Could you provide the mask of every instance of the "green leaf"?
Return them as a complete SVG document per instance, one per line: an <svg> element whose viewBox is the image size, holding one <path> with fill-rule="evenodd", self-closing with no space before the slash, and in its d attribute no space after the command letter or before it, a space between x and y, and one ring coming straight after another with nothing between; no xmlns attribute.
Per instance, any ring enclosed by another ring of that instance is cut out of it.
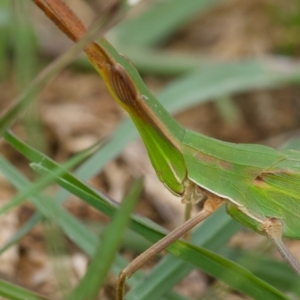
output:
<svg viewBox="0 0 300 300"><path fill-rule="evenodd" d="M272 285L275 286L281 290L289 293L294 292L299 298L300 294L300 279L290 267L286 262L276 261L255 253L228 248L224 248L219 249L218 253L224 256L237 262L257 276Z"/></svg>
<svg viewBox="0 0 300 300"><path fill-rule="evenodd" d="M168 251L186 261L201 269L216 278L223 281L231 287L256 299L287 299L283 294L242 267L224 258L205 249L194 246L182 241L177 241L168 247ZM116 203L102 194L97 192L77 179L71 173L65 173L56 180L58 184L83 200L90 205L109 216L112 217L118 207ZM165 236L165 230L161 229L158 225L146 219L134 216L131 219L130 227L135 231L154 243L158 241ZM55 163L44 156L42 163L39 158L38 163L33 167L40 172L51 172L52 168ZM14 147L23 143L11 134L7 133L5 137ZM38 155L43 156L35 150L35 156L30 153L26 153L35 159Z"/></svg>
<svg viewBox="0 0 300 300"><path fill-rule="evenodd" d="M177 241L167 248L173 254L188 262L189 262L203 270L209 274L223 281L233 288L257 299L262 299L265 297L274 297L271 299L288 299L278 291L255 276L245 269L205 249L199 248L181 241ZM83 190L77 187L74 181L70 182L64 178L59 178L58 183L62 186L88 203L108 215L112 215L115 209L115 205L109 200L104 198L103 195L96 197L95 196L93 191ZM154 243L161 239L164 235L157 225L154 226L150 221L135 217L130 227ZM43 168L39 166L40 172ZM252 289L248 287L252 285Z"/></svg>
<svg viewBox="0 0 300 300"><path fill-rule="evenodd" d="M41 194L36 195L31 195L29 199L36 207L41 215L40 216L35 216L26 223L26 227L14 237L8 244L1 248L1 252L8 248L9 245L23 236L22 233L26 233L31 230L34 225L40 220L42 215L59 225L69 238L91 257L95 252L96 246L98 242L97 236L90 231L81 223L77 220L69 213L49 197ZM0 169L9 181L17 188L21 190L26 189L31 183L26 179L2 157L0 155Z"/></svg>
<svg viewBox="0 0 300 300"><path fill-rule="evenodd" d="M0 252L3 252L21 238L44 216L56 224L59 225L66 235L80 248L91 257L93 256L99 243L97 236L88 229L60 206L58 201L54 201L48 197L43 195L30 196L30 199L37 208L39 212L27 222L25 227L20 229L11 240L0 249ZM30 184L28 180L24 178L22 174L17 171L10 163L0 156L0 169L3 173L12 183L15 187L21 190L25 188ZM27 154L27 157L35 158L39 163L42 159L52 170L57 165L52 160L33 149L9 133L7 133L6 136L17 150L22 151ZM118 255L112 267L113 274L118 274L128 263L124 258ZM128 282L130 285L137 281L141 276L140 272L137 272ZM167 294L171 297L171 295L178 297L175 293L172 292Z"/></svg>
<svg viewBox="0 0 300 300"><path fill-rule="evenodd" d="M107 30L105 25L109 25L115 22L118 15L113 13L108 6L108 10L103 10L104 14L99 16L99 18L90 29L84 36L80 41L71 46L68 51L67 51L56 59L50 64L35 78L17 98L12 100L12 105L0 118L0 138L18 116L23 112L34 99L33 97L29 97L30 95L34 95L53 79L56 75L75 59L86 46L104 31Z"/></svg>
<svg viewBox="0 0 300 300"><path fill-rule="evenodd" d="M127 197L125 197L119 210L113 218L113 220L107 228L103 236L102 243L98 247L94 257L84 277L73 291L68 299L73 300L96 299L99 291L105 281L107 273L114 259L120 245L123 234L128 226L130 215L134 208L142 189L142 180L137 180L132 186Z"/></svg>
<svg viewBox="0 0 300 300"><path fill-rule="evenodd" d="M151 50L127 45L122 47L122 51L128 55L140 72L148 74L154 74L158 75L171 76L180 75L194 71L200 70L203 65L207 67L210 64L214 65L216 63L207 58L199 56L195 56L179 53L174 53L170 51L166 51L158 50L160 51ZM87 70L94 70L94 69L90 62L85 56L79 58L75 62L76 66L78 66Z"/></svg>
<svg viewBox="0 0 300 300"><path fill-rule="evenodd" d="M9 30L8 30L11 23L11 12L9 9L10 5L10 1L8 0L2 0L0 4L0 80L3 80L7 76L9 68L9 54L8 56L9 51L10 43L9 45L10 38L10 34Z"/></svg>
<svg viewBox="0 0 300 300"><path fill-rule="evenodd" d="M6 281L2 280L0 280L0 295L6 299L17 300L50 300L49 298L39 295L28 290L15 285Z"/></svg>
<svg viewBox="0 0 300 300"><path fill-rule="evenodd" d="M62 165L58 165L53 169L51 174L48 174L39 179L36 183L32 184L29 186L19 194L12 199L5 205L0 209L0 215L6 213L11 209L21 204L28 196L32 195L41 190L53 182L53 179L61 174L65 173L69 169L73 168L84 160L89 156L97 149L102 146L102 142L100 142L95 145L91 146L90 148L86 149L74 156ZM26 147L23 147L25 151Z"/></svg>
<svg viewBox="0 0 300 300"><path fill-rule="evenodd" d="M270 299L287 299L284 295L272 287L256 277L245 269L207 250L193 246L181 241L177 241L171 245L168 249L171 253L186 261L191 263L211 275L223 281L233 288L257 299L264 299L268 297L274 297ZM59 184L88 203L106 214L111 215L115 209L113 203L107 199L105 203L101 202L104 200L103 196L99 197L95 197L92 191L78 189L74 182L68 182L68 180L62 178L57 180ZM134 217L130 227L154 243L161 239L164 235L156 224L153 227L153 223L140 218Z"/></svg>
<svg viewBox="0 0 300 300"><path fill-rule="evenodd" d="M122 22L114 29L114 33L118 41L120 48L123 45L135 45L144 48L166 41L168 37L188 21L197 13L203 12L217 3L221 0L189 0L188 6L183 0L170 0L168 1L157 1L148 9L142 13L139 14L135 17Z"/></svg>
<svg viewBox="0 0 300 300"><path fill-rule="evenodd" d="M177 112L192 106L196 104L205 103L209 101L214 101L225 95L230 95L242 92L266 88L278 88L284 85L295 83L300 81L300 68L296 66L291 68L288 72L283 68L277 67L276 63L260 60L247 60L249 61L229 62L222 64L217 64L214 66L202 67L201 71L195 72L175 80L166 87L160 92L158 97L162 104L171 112Z"/></svg>

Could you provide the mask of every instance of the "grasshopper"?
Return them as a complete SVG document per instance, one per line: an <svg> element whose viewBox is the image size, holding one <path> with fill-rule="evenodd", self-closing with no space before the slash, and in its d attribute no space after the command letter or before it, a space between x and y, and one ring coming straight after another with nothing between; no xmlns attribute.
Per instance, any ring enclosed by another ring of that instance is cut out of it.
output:
<svg viewBox="0 0 300 300"><path fill-rule="evenodd" d="M169 114L147 88L133 64L124 56L118 53L106 39L100 37L98 44L94 42L87 46L84 50L92 64L102 77L115 101L127 111L138 130L147 149L149 157L159 179L171 192L181 198L183 203L191 204L201 202L203 207L200 212L135 259L120 275L117 290L117 299L122 300L125 281L148 260L186 233L193 227L212 213L222 204L226 204L228 214L241 223L259 233L267 236L274 244L284 258L299 276L300 274L300 264L292 255L282 241L282 237L300 239L300 228L299 224L300 212L300 152L292 150L277 151L266 146L251 144L237 144L220 141L203 135L184 128ZM86 30L84 26L74 13L60 0L33 0L59 27L70 38L76 43L85 34Z"/></svg>

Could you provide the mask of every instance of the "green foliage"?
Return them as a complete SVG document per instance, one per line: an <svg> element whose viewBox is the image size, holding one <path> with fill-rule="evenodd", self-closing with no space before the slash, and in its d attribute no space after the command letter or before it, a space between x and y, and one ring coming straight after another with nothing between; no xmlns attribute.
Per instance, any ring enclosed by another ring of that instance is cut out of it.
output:
<svg viewBox="0 0 300 300"><path fill-rule="evenodd" d="M185 261L190 263L200 268L209 274L223 281L233 288L256 299L263 299L267 298L276 299L289 299L274 288L258 278L250 272L236 264L203 248L199 248L182 241L177 241L168 247L168 251ZM89 187L81 182L69 173L66 173L62 176L56 178L57 183L64 188L81 199L109 216L113 215L118 207L110 200L94 191ZM144 220L140 217L132 217L130 227L134 230L154 243L161 239L164 235L163 230L159 229L157 225L153 226L148 220ZM43 172L52 172L52 168L56 164L45 156L32 149L27 148L25 153L27 158L35 159L35 163L31 165L36 171ZM27 146L11 134L6 134L5 137L8 142L18 150ZM54 215L51 217L54 219Z"/></svg>
<svg viewBox="0 0 300 300"><path fill-rule="evenodd" d="M9 242L0 249L1 254L25 236L37 224L46 218L61 229L64 235L90 257L92 261L84 278L71 293L68 299L82 299L88 288L91 293L91 299L95 298L109 270L116 275L129 263L121 255L115 254L119 248L121 229L125 229L134 200L125 201L121 211L115 203L102 194L95 191L83 182L96 174L110 161L117 157L128 144L137 137L137 132L129 120L125 121L112 135L107 143L95 152L87 151L60 166L45 155L9 133L3 134L35 99L35 93L77 55L79 49L75 47L33 81L16 100L14 106L0 118L0 130L7 142L28 159L32 167L41 177L34 182L26 178L2 156L0 156L0 170L19 193L3 210L16 207L26 198L36 207L36 214L22 226ZM254 59L246 61L219 63L198 57L175 55L154 48L173 34L199 10L213 5L219 1L193 1L193 6L187 6L184 1L169 0L165 2L166 10L173 9L170 14L157 14L162 11L161 4L157 4L134 20L122 22L115 31L115 38L117 43L143 72L178 76L159 92L158 98L169 111L178 112L197 104L226 99L233 94L265 88L275 89L281 86L300 83L300 69L296 64L287 73L285 69L276 68L272 62ZM145 278L143 272L138 272L127 282L131 288L126 299L165 299L172 300L185 298L172 291L173 287L195 267L226 283L229 287L256 299L288 299L283 293L293 294L299 296L299 280L285 264L268 259L227 248L226 243L234 233L241 229L241 225L236 223L220 210L197 228L193 234L193 245L178 240L167 250L174 255L167 255ZM84 201L114 219L101 239L83 223L74 217L61 205L70 194L76 195ZM130 228L144 238L154 243L165 235L166 231L147 219L131 215ZM0 285L0 295L10 299L47 299L1 280ZM0 38L7 41L8 37L6 28L10 21L4 17L12 14L4 0L0 13ZM33 76L34 70L27 70L29 74L23 77L24 65L17 59L18 63L17 72L20 77L20 85ZM54 197L48 196L42 189L55 182L62 187ZM0 42L0 63L5 65L5 46ZM32 55L36 46L33 38L29 38L28 56ZM152 33L148 35L141 31L143 27L154 28ZM139 186L135 185L132 199L138 198ZM84 161L72 174L65 171ZM114 241L109 238L113 232L118 232L120 236ZM17 54L21 44L13 43ZM239 113L230 104L232 114ZM298 147L299 140L293 142L293 147ZM153 18L160 15L153 27ZM48 147L40 147L36 145L40 150ZM132 30L139 31L135 35ZM21 33L16 29L16 35ZM29 36L33 32L29 29ZM226 105L224 111L228 112ZM106 264L100 264L104 260Z"/></svg>
<svg viewBox="0 0 300 300"><path fill-rule="evenodd" d="M10 283L3 280L0 280L0 294L1 296L7 298L5 299L20 300L25 300L23 299L30 300L48 300L50 299L36 294L18 286Z"/></svg>

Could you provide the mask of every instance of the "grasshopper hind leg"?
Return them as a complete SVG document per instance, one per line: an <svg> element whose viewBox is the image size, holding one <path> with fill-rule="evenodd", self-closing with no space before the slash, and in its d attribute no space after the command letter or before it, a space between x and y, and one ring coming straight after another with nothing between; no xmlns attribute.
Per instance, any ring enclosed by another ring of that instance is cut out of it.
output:
<svg viewBox="0 0 300 300"><path fill-rule="evenodd" d="M272 242L275 246L279 252L286 261L296 273L299 277L300 275L300 264L287 248L283 242L282 239L283 226L281 220L280 220L276 218L267 218L263 223L261 229Z"/></svg>
<svg viewBox="0 0 300 300"><path fill-rule="evenodd" d="M129 278L139 269L151 259L160 252L168 247L172 243L184 235L198 224L209 216L223 204L224 200L216 196L208 196L208 197L203 206L203 209L196 215L174 230L160 240L132 261L126 268L122 270L119 276L117 287L116 296L116 300L124 300L124 289L126 280Z"/></svg>

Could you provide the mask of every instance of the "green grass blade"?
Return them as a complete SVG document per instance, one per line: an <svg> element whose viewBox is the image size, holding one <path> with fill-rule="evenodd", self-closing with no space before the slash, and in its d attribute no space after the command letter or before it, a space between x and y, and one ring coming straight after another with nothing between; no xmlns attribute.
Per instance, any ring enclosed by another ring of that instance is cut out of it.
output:
<svg viewBox="0 0 300 300"><path fill-rule="evenodd" d="M60 226L69 238L76 244L86 253L90 256L94 254L98 241L97 236L90 231L82 224L60 206L47 196L43 195L36 195L29 198L41 214L47 218L48 218ZM9 181L17 188L21 190L26 189L30 182L26 179L10 164L2 157L0 155L0 169ZM27 223L28 228L22 230L26 233L35 225L38 220L33 221L31 218L28 225ZM42 217L34 217L40 219ZM15 236L14 239L18 239Z"/></svg>
<svg viewBox="0 0 300 300"><path fill-rule="evenodd" d="M137 69L143 73L160 75L169 76L181 75L186 73L199 70L203 65L207 66L209 64L216 64L213 61L209 62L209 59L196 56L187 55L185 54L173 53L169 51L158 51L146 49L143 49L136 47L127 46L126 48L122 47L122 52L127 53L130 57ZM88 70L94 70L94 69L89 60L85 57L80 57L75 63L78 67Z"/></svg>
<svg viewBox="0 0 300 300"><path fill-rule="evenodd" d="M19 115L27 108L34 99L34 98L29 96L35 94L53 79L58 72L71 62L74 56L80 54L81 48L79 50L77 43L67 52L61 56L57 59L40 73L27 87L17 98L12 101L13 104L7 112L0 117L0 138Z"/></svg>
<svg viewBox="0 0 300 300"><path fill-rule="evenodd" d="M45 155L29 146L25 143L16 137L13 133L9 132L6 132L4 136L5 140L21 153L29 160L34 163L38 165L42 165L53 171L54 169L61 167L56 163L52 160L46 157ZM74 176L67 172L66 171L64 176L69 177L71 180ZM80 182L77 183L85 189L85 185Z"/></svg>
<svg viewBox="0 0 300 300"><path fill-rule="evenodd" d="M222 255L237 262L257 276L272 285L275 286L281 290L287 292L294 292L299 298L300 294L300 279L290 267L289 265L284 262L277 261L266 258L254 253L228 248L222 248L217 252Z"/></svg>
<svg viewBox="0 0 300 300"><path fill-rule="evenodd" d="M274 297L270 299L287 299L284 295L245 269L207 250L190 245L181 241L177 241L167 249L173 254L201 269L213 276L223 281L233 288L256 299L264 299ZM95 191L88 186L84 184L69 173L65 173L61 177L57 178L57 182L63 187L89 204L111 217L117 209L117 204L103 195ZM152 242L156 242L164 236L164 231L157 225L147 220L134 216L132 219L131 228ZM51 172L55 166L55 163L38 152L31 149L31 151L23 151L23 154L36 161L34 168L40 172ZM5 135L6 140L15 148L24 147L24 143L9 133ZM53 217L58 215L58 211L53 211ZM45 201L46 205L52 202Z"/></svg>
<svg viewBox="0 0 300 300"><path fill-rule="evenodd" d="M0 280L0 296L5 297L5 299L18 300L50 300L49 298L39 295L28 290L15 285L6 281L2 280Z"/></svg>
<svg viewBox="0 0 300 300"><path fill-rule="evenodd" d="M16 196L8 203L0 209L0 215L6 213L11 209L19 205L24 201L25 201L27 197L34 194L38 192L53 182L53 179L61 174L65 173L69 169L73 168L84 160L100 147L102 143L100 142L74 156L62 165L58 165L53 169L52 173L42 177L36 183L32 184L26 189Z"/></svg>
<svg viewBox="0 0 300 300"><path fill-rule="evenodd" d="M177 112L197 104L213 101L225 95L230 95L242 92L266 88L278 88L284 85L296 83L300 83L300 67L297 65L293 67L287 73L285 70L277 68L274 64L264 61L250 60L248 61L235 62L231 63L217 64L208 68L203 67L202 71L193 73L174 81L165 88L159 95L159 99L166 108L172 112Z"/></svg>
<svg viewBox="0 0 300 300"><path fill-rule="evenodd" d="M78 286L73 291L68 299L73 300L96 299L99 290L105 281L107 273L112 263L120 245L123 234L128 226L130 215L134 208L142 189L142 180L137 180L133 185L129 193L123 201L119 210L113 218L113 220L104 233L101 245L99 246L93 259L84 277Z"/></svg>
<svg viewBox="0 0 300 300"><path fill-rule="evenodd" d="M30 196L30 199L42 215L50 219L60 225L66 235L86 253L92 257L98 244L98 240L97 236L86 228L86 226L81 223L65 210L58 204L48 197L44 195ZM26 189L30 182L0 155L0 169L6 177L17 189L21 190ZM35 216L27 222L27 228L23 228L24 233L28 232L42 217L41 215L39 216ZM21 237L22 232L19 232L19 237L15 235L14 240L16 240ZM5 249L1 248L1 252Z"/></svg>
<svg viewBox="0 0 300 300"><path fill-rule="evenodd" d="M190 20L192 16L211 7L221 0L189 0L188 6L184 1L178 0L170 0L168 1L156 1L151 8L131 19L125 21L121 23L115 28L117 40L120 45L135 45L141 47L149 47L167 40L167 38L185 23Z"/></svg>
<svg viewBox="0 0 300 300"><path fill-rule="evenodd" d="M17 98L12 101L13 104L8 111L0 117L0 138L13 122L28 106L32 102L33 98L27 96L38 93L36 92L40 90L47 84L62 70L77 57L84 48L88 44L107 29L106 24L109 28L109 25L114 23L119 16L119 14L115 14L108 6L107 11L103 11L104 17L102 14L99 18L90 29L79 42L70 47L70 49L56 59L41 72L28 86Z"/></svg>
<svg viewBox="0 0 300 300"><path fill-rule="evenodd" d="M80 248L88 255L92 258L96 251L99 241L96 235L87 229L85 225L82 224L60 206L57 202L43 195L36 195L35 197L31 196L30 199L39 211L41 215L36 215L29 220L26 224L26 228L21 228L17 233L7 244L2 247L0 251L5 251L11 245L19 239L23 237L23 235L30 231L33 226L44 216L56 224L59 225L66 235ZM20 190L25 188L31 183L8 162L4 158L0 156L0 169L3 173L14 186ZM49 159L20 141L17 140L13 135L7 134L13 142L12 144L20 151L26 149L27 157L36 158L39 162L42 156L44 162L48 161L47 163L52 170L55 166L55 163ZM125 259L118 255L112 268L113 273L117 275L128 263ZM136 282L141 276L140 272L137 272L128 282L130 285ZM176 299L179 297L173 292L167 295L176 295Z"/></svg>
<svg viewBox="0 0 300 300"><path fill-rule="evenodd" d="M9 29L11 22L11 12L9 8L10 4L10 0L1 0L0 3L0 80L4 80L8 73L9 67L9 44L10 34Z"/></svg>
<svg viewBox="0 0 300 300"><path fill-rule="evenodd" d="M299 77L299 74L292 74L292 76L284 74L282 73L280 78L278 82L278 78L270 78L270 79L266 81L262 80L261 82L267 86L269 85L273 87L278 85L278 83L281 84L286 84L285 80L289 80L287 82L297 81ZM72 177L66 175L69 175L67 174L63 174L67 176L65 176L61 176L62 180L65 184L72 183L72 184L68 186L73 188L73 187L80 183L81 184L79 188L89 195L90 192L93 196L100 198L97 192L95 196L93 193L93 191L83 184L79 182L73 181ZM220 81L219 83L219 78L217 78L217 84L227 92L229 89L229 93L232 93L240 91L239 87L233 86L233 87L228 84L223 86L224 82ZM46 171L46 174L51 174L52 170L51 166L46 164L40 165L37 164L32 165L36 170L43 171L41 172ZM191 93L187 93L189 97L189 103L193 104L198 98L199 100L198 95L202 93L202 91L197 91L196 89L196 94ZM24 231L25 232L29 230L30 226L33 226L38 218L41 218L37 215L37 219L33 219L34 222L31 223L29 222L26 227ZM206 98L210 97L216 92L217 94L221 92L218 90L213 91L213 90L208 92L208 94L205 94L204 98ZM249 86L247 84L243 85L245 83L242 81L237 83L239 84L238 85L242 86L242 90L245 89L249 89ZM41 202L51 202L52 200L50 199L41 197L39 200ZM258 85L258 88L262 87L254 80L250 80L251 84L254 84L254 86ZM107 153L110 155L117 155L116 153L122 149L122 147L120 148L115 148L118 150L111 154L109 151ZM71 235L75 233L70 229L66 229L66 225L63 225L65 229ZM121 147L124 144L121 143L126 143L129 141L124 139L120 142ZM58 212L62 209L57 206L53 211ZM50 212L49 215L48 213L49 218L53 218L55 214ZM67 194L61 194L64 196L60 198L63 201L66 195ZM105 164L107 160L102 160L101 164ZM266 297L268 297L272 294L266 294L265 293ZM175 93L177 97L178 95L176 90L175 88ZM135 135L135 131L133 129L133 135ZM255 289L256 285L254 282L254 287ZM235 77L239 79L238 75ZM180 101L183 102L181 97ZM208 86L209 89L212 86ZM82 240L80 240L80 243L82 243ZM114 205L113 201L111 204ZM103 153L102 151L98 153ZM83 232L79 233L83 234L84 230ZM77 237L75 238L79 241ZM84 175L87 176L87 173ZM175 108L180 109L180 105L179 108ZM0 130L1 132L1 128L0 126ZM49 172L46 170L50 170ZM183 80L186 79L185 77ZM99 167L98 170L96 171L99 171ZM109 149L109 147L106 148ZM253 295L255 295L254 292ZM176 295L173 296L176 297ZM200 99L201 101L201 96ZM174 100L173 98L172 101ZM173 105L174 101L172 104ZM95 163L94 166L96 165ZM68 223L68 218L67 221Z"/></svg>
<svg viewBox="0 0 300 300"><path fill-rule="evenodd" d="M55 223L59 225L66 235L80 248L89 256L92 257L95 252L99 242L98 237L79 221L66 211L56 202L43 195L36 195L35 197L31 196L30 199L40 213L42 215L36 215L27 222L25 228L22 227L14 237L5 245L1 249L2 252L32 229L32 228L43 216L51 220ZM0 156L0 169L9 181L17 188L21 190L27 187L31 183L8 162L4 158ZM127 261L120 256L118 256L115 263L114 269L116 274L127 265Z"/></svg>
<svg viewBox="0 0 300 300"><path fill-rule="evenodd" d="M129 119L122 123L122 124L119 128L115 130L114 134L110 138L108 143L103 146L100 150L91 157L82 165L75 171L75 175L82 180L87 180L89 179L101 171L107 163L109 161L118 156L124 147L137 137L138 133L136 129L130 119ZM66 190L61 190L56 197L58 201L62 202L66 199L69 194Z"/></svg>
<svg viewBox="0 0 300 300"><path fill-rule="evenodd" d="M283 299L287 299L285 296L268 284L256 277L250 272L234 263L215 254L207 250L193 246L181 241L177 241L171 245L168 249L172 254L198 267L212 276L223 281L233 288L256 299ZM109 216L113 214L116 208L114 204L109 199L105 199L103 195L96 197L93 190L88 191L88 186L83 190L77 187L74 181L69 182L65 178L61 178L57 180L60 185L79 197L86 202ZM154 243L161 239L164 235L161 230L158 230L159 227L148 220L142 219L135 216L132 220L131 228ZM40 165L39 167L40 171L45 171Z"/></svg>
<svg viewBox="0 0 300 300"><path fill-rule="evenodd" d="M37 62L38 55L37 42L31 18L32 12L31 14L32 5L31 1L26 1L12 0L13 20L11 27L12 35L14 62L13 60L14 72L16 75L16 81L19 92L20 91L24 90L30 83L37 73L38 61ZM29 144L33 145L39 149L43 149L46 144L44 140L43 128L37 103L35 100L37 95L34 93L28 94L28 102L31 102L30 107L22 119L22 124L24 125Z"/></svg>
<svg viewBox="0 0 300 300"><path fill-rule="evenodd" d="M209 251L186 243L182 241L177 241L167 248L173 255L177 256L199 268L216 278L221 280L233 288L256 299L265 299L269 297L269 299L287 299L284 295L268 284L258 278L242 267L220 256ZM114 202L100 194L96 195L94 191L87 186L83 189L76 184L76 178L68 179L66 177L57 179L58 184L67 189L95 208L110 216L112 216L117 208ZM131 228L154 243L161 239L165 235L158 225L139 217L134 216L132 219ZM47 172L47 169L40 165L36 165L40 172Z"/></svg>
<svg viewBox="0 0 300 300"><path fill-rule="evenodd" d="M258 300L269 299L288 299L288 298L270 285L260 279L244 268L220 256L202 248L198 248L190 245L188 246L182 242L178 242L178 245L173 244L168 249L172 254L177 255L181 258L191 263L205 271L212 276L224 282L232 288Z"/></svg>
<svg viewBox="0 0 300 300"><path fill-rule="evenodd" d="M35 72L36 62L36 56L37 46L34 32L33 27L31 23L30 16L31 3L28 1L24 1L12 0L13 13L12 28L12 32L14 52L14 58L15 70L17 78L17 82L19 86L22 90L33 78Z"/></svg>

